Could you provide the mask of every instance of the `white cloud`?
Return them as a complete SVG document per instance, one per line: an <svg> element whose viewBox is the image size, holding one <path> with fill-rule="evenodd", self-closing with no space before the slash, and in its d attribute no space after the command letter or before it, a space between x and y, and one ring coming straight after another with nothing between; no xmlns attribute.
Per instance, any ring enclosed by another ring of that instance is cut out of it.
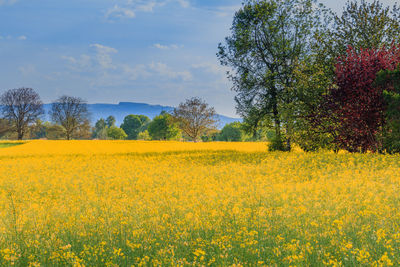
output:
<svg viewBox="0 0 400 267"><path fill-rule="evenodd" d="M177 49L185 47L182 45L178 45L174 44L170 45L164 45L157 43L153 45L153 47L158 49L165 50Z"/></svg>
<svg viewBox="0 0 400 267"><path fill-rule="evenodd" d="M32 74L36 73L36 69L34 65L29 64L29 65L22 66L18 69L21 73L22 75L27 76L31 74Z"/></svg>
<svg viewBox="0 0 400 267"><path fill-rule="evenodd" d="M19 36L16 37L11 35L3 36L0 35L0 40L13 40L24 41L28 39L27 36L23 35Z"/></svg>
<svg viewBox="0 0 400 267"><path fill-rule="evenodd" d="M82 54L79 58L75 58L70 56L62 56L61 58L67 61L70 65L69 64L70 69L80 72L80 71L87 70L87 71L93 69L93 67L92 58L88 55Z"/></svg>
<svg viewBox="0 0 400 267"><path fill-rule="evenodd" d="M183 8L187 8L190 7L190 4L188 0L177 0L177 1Z"/></svg>
<svg viewBox="0 0 400 267"><path fill-rule="evenodd" d="M169 3L174 3L172 2L178 3L181 7L186 8L190 7L190 3L189 0L118 0L119 4L114 5L113 7L108 9L105 14L106 19L112 20L115 19L131 19L136 17L136 12L153 12L156 7L160 7L164 6Z"/></svg>
<svg viewBox="0 0 400 267"><path fill-rule="evenodd" d="M118 53L117 49L99 44L93 44L89 46L94 49L91 55L83 54L78 57L66 56L62 56L61 58L70 64L68 66L70 70L77 72L94 72L98 71L102 72L106 71L110 69L116 69L117 67L113 62L112 58L112 54Z"/></svg>
<svg viewBox="0 0 400 267"><path fill-rule="evenodd" d="M231 6L223 6L219 7L214 11L217 17L233 17L236 11L241 10L239 9L243 6L239 5L233 5Z"/></svg>
<svg viewBox="0 0 400 267"><path fill-rule="evenodd" d="M118 53L118 50L114 48L105 46L100 44L93 44L91 45L90 46L90 47L94 47L99 53L107 53L105 54L114 53Z"/></svg>
<svg viewBox="0 0 400 267"><path fill-rule="evenodd" d="M16 0L0 0L0 6L5 5L12 5L16 3L18 1Z"/></svg>
<svg viewBox="0 0 400 267"><path fill-rule="evenodd" d="M156 78L164 78L172 80L191 81L193 77L190 71L186 70L177 71L166 64L160 62L145 64L130 65L125 63L118 62L114 62L112 55L118 53L117 49L99 44L93 44L89 46L94 49L94 53L91 55L84 54L78 57L66 56L60 57L67 62L69 70L76 74L83 75L86 73L98 78L93 82L97 85L112 84L113 81L132 80Z"/></svg>
<svg viewBox="0 0 400 267"><path fill-rule="evenodd" d="M195 69L202 69L207 72L210 73L212 73L216 75L226 75L226 72L229 68L222 66L220 64L209 62L203 62L205 63L192 64L192 66L191 67Z"/></svg>
<svg viewBox="0 0 400 267"><path fill-rule="evenodd" d="M134 11L134 10L131 9L126 7L121 7L117 5L115 5L115 6L107 10L105 17L108 19L114 19L116 18L121 19L125 19L134 18L136 15Z"/></svg>
<svg viewBox="0 0 400 267"><path fill-rule="evenodd" d="M147 78L151 76L151 74L148 70L147 66L143 64L140 64L132 67L132 66L125 64L121 64L120 66L124 75L125 76L130 80L136 80L140 78Z"/></svg>
<svg viewBox="0 0 400 267"><path fill-rule="evenodd" d="M154 62L149 65L149 66L151 70L155 71L158 75L169 78L176 79L181 79L184 81L189 81L193 79L192 74L188 71L175 71L165 64L160 62L154 63Z"/></svg>
<svg viewBox="0 0 400 267"><path fill-rule="evenodd" d="M153 12L154 8L158 5L157 4L156 2L149 1L147 2L146 3L137 5L136 10L146 12Z"/></svg>
<svg viewBox="0 0 400 267"><path fill-rule="evenodd" d="M113 64L112 60L111 55L112 54L118 53L118 50L114 48L105 46L100 44L92 44L91 47L95 48L96 52L96 56L97 62L103 69L114 69L116 68Z"/></svg>

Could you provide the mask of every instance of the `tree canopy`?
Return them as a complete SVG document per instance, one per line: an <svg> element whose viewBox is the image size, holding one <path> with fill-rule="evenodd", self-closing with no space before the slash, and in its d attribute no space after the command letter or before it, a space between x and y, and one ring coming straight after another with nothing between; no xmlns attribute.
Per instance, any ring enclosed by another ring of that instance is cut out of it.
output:
<svg viewBox="0 0 400 267"><path fill-rule="evenodd" d="M152 140L176 140L180 139L181 135L181 133L177 125L173 120L172 116L169 114L164 112L154 118L151 122L148 127L148 132Z"/></svg>
<svg viewBox="0 0 400 267"><path fill-rule="evenodd" d="M139 133L145 131L147 128L150 122L150 120L147 116L143 115L129 115L124 118L123 124L122 122L121 127L125 132L128 136L127 138L131 140L136 140L138 137Z"/></svg>
<svg viewBox="0 0 400 267"><path fill-rule="evenodd" d="M174 109L173 114L174 119L178 124L181 130L192 140L196 142L203 133L208 129L212 128L216 128L216 124L218 120L217 115L214 108L209 106L205 101L199 98L193 97L195 98L188 99L184 102L180 103L178 107Z"/></svg>
<svg viewBox="0 0 400 267"><path fill-rule="evenodd" d="M82 99L78 97L66 96L62 96L55 101L51 106L50 115L53 122L59 124L64 127L66 139L69 140L73 137L73 134L77 132L83 125L88 123L89 119L89 113L86 102Z"/></svg>
<svg viewBox="0 0 400 267"><path fill-rule="evenodd" d="M232 141L236 142L243 141L244 139L244 133L242 125L240 122L234 122L225 125L218 136L218 140L221 141L226 141L230 142Z"/></svg>
<svg viewBox="0 0 400 267"><path fill-rule="evenodd" d="M246 124L256 128L262 121L270 121L275 130L278 143L281 139L281 127L285 126L287 134L287 149L290 149L290 135L291 127L289 117L293 115L288 107L294 100L295 95L291 92L294 84L294 70L299 63L309 52L313 44L312 38L320 25L320 13L324 10L315 7L316 1L312 0L246 0L239 11L235 14L231 30L231 35L226 38L224 44L220 44L218 55L222 65L231 67L232 71L228 71L228 77L233 81L233 90L237 92L235 99L237 103L237 111L245 120Z"/></svg>

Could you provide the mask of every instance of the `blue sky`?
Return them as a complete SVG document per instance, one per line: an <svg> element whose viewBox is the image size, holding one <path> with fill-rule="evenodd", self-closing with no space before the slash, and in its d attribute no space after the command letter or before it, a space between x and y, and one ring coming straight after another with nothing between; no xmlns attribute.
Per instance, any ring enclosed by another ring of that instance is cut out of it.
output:
<svg viewBox="0 0 400 267"><path fill-rule="evenodd" d="M51 101L64 94L82 97L90 103L143 102L152 104L175 105L192 96L200 96L217 109L218 113L235 117L234 93L229 90L231 86L225 75L225 69L220 66L216 57L217 46L228 34L234 12L240 7L242 0L0 0L0 93L7 89L25 86L35 88L46 103ZM323 0L322 2L333 9L339 11L346 0ZM385 4L395 4L395 0L384 0Z"/></svg>

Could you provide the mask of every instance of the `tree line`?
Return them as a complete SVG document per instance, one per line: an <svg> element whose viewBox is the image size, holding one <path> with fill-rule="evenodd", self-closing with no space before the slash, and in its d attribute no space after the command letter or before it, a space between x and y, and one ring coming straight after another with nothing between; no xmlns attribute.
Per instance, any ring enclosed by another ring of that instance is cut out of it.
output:
<svg viewBox="0 0 400 267"><path fill-rule="evenodd" d="M230 124L220 131L216 129L215 110L199 98L189 99L179 105L173 112L161 114L152 120L140 115L128 116L120 127L114 126L112 118L100 120L88 135L91 128L85 110L71 104L73 97L62 97L54 102L51 112L52 123L46 126L53 134L62 133L64 139L88 137L93 138L163 140L180 139L198 141L226 140L258 140L268 138L271 150L291 151L294 142L307 152L322 149L338 150L344 149L350 152L400 153L400 10L397 5L385 6L378 0L372 2L349 0L345 5L341 14L334 13L316 0L245 0L234 16L230 34L218 47L217 55L222 65L230 69L227 73L234 87L237 113L243 118L243 123ZM32 89L22 88L7 91L1 98L3 118L0 122L0 135L12 129L18 139L22 139L28 129L42 112L40 99ZM71 119L71 114L81 114L83 118ZM30 95L31 103L24 102L24 95ZM16 95L16 91L23 92L20 96ZM85 106L78 97L78 102Z"/></svg>
<svg viewBox="0 0 400 267"><path fill-rule="evenodd" d="M270 146L271 150L290 151L294 142L308 152L320 149L345 150L352 152L400 152L400 82L399 78L400 64L400 11L397 5L385 6L378 0L369 3L365 1L349 0L345 5L341 14L334 13L316 0L246 0L234 16L230 35L220 44L217 55L222 65L229 67L228 77L233 83L233 89L236 93L236 109L243 118L247 131L256 133L260 128L274 129L274 136Z"/></svg>
<svg viewBox="0 0 400 267"><path fill-rule="evenodd" d="M218 119L214 108L209 106L205 101L199 98L191 98L182 103L170 113L164 112L152 119L144 115L138 115L132 114L125 117L120 127L116 126L116 119L112 116L99 119L92 128L90 121L90 114L86 101L78 97L66 96L61 96L52 103L49 113L51 121L46 123L41 119L44 114L43 104L38 93L31 88L9 89L0 96L1 117L0 122L0 138L13 139L63 139L92 139L115 140L167 140L214 141L218 140L225 141L244 141L244 132L240 123L226 125L222 131L217 130Z"/></svg>
<svg viewBox="0 0 400 267"><path fill-rule="evenodd" d="M69 140L72 138L85 137L85 133L89 130L90 126L88 109L85 101L79 97L63 96L60 97L52 103L49 113L53 124L47 123L43 124L40 118L44 113L43 104L38 93L31 88L9 89L0 96L0 104L2 116L0 120L0 135L7 136L16 134L16 139L21 140L27 135L37 135L38 138L43 137L44 128L49 135L54 136L60 133L65 139Z"/></svg>

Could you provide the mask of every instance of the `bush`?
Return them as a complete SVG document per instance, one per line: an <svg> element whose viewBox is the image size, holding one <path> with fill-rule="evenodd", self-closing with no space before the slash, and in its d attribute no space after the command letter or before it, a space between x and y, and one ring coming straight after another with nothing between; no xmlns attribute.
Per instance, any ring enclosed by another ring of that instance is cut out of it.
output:
<svg viewBox="0 0 400 267"><path fill-rule="evenodd" d="M226 124L219 135L218 138L219 141L231 141L238 142L243 141L245 135L243 129L242 131L242 126L240 122L234 122L232 123Z"/></svg>
<svg viewBox="0 0 400 267"><path fill-rule="evenodd" d="M151 138L148 131L146 130L144 131L139 133L138 136L138 140L142 140L147 141L151 140Z"/></svg>
<svg viewBox="0 0 400 267"><path fill-rule="evenodd" d="M46 126L46 138L50 140L56 140L65 139L65 133L66 131L64 127L60 125L56 124L49 124L49 122Z"/></svg>
<svg viewBox="0 0 400 267"><path fill-rule="evenodd" d="M115 126L110 126L112 127L107 128L107 135L109 139L118 140L122 140L127 138L128 136L124 131L124 130Z"/></svg>
<svg viewBox="0 0 400 267"><path fill-rule="evenodd" d="M181 132L177 125L173 120L170 114L164 112L164 113L159 114L161 115L155 117L148 127L148 132L152 140L179 140L181 137Z"/></svg>
<svg viewBox="0 0 400 267"><path fill-rule="evenodd" d="M271 151L287 151L287 148L284 143L282 139L283 138L275 137L271 140L271 141L268 147L268 150Z"/></svg>

